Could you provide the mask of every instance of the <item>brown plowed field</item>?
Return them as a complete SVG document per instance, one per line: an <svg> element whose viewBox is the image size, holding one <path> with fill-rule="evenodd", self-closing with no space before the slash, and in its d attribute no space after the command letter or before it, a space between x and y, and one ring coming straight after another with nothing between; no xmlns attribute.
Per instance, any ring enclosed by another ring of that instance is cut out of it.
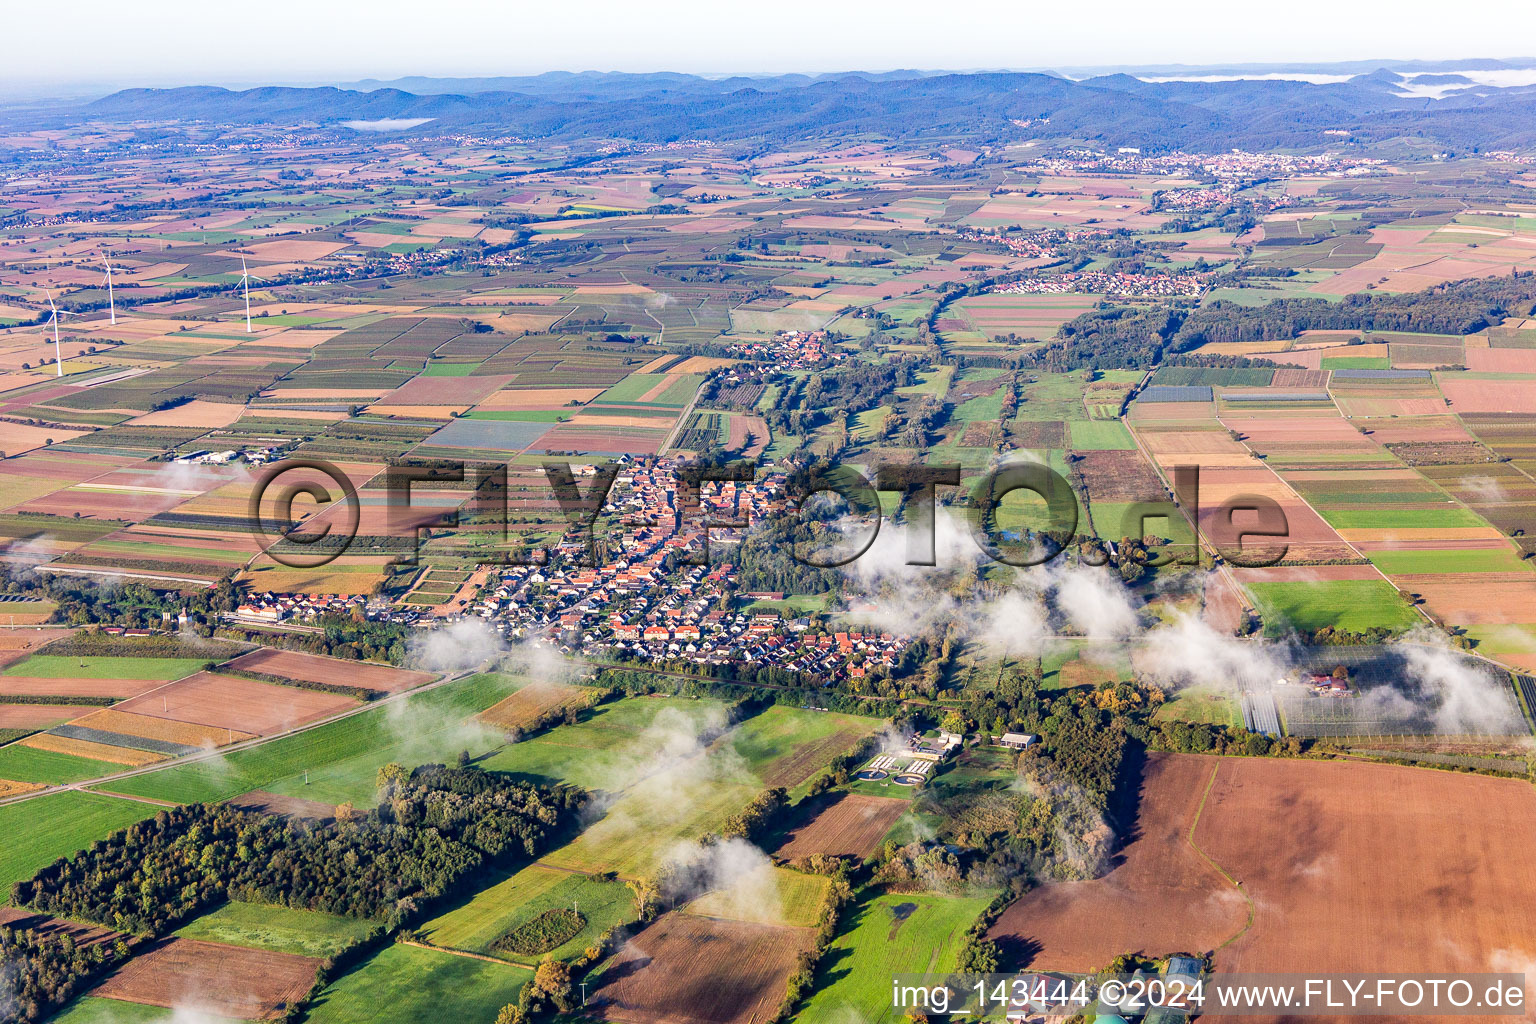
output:
<svg viewBox="0 0 1536 1024"><path fill-rule="evenodd" d="M525 686L479 715L481 721L500 728L527 728L546 713L571 707L582 708L590 706L593 693L590 689L553 682L536 682Z"/></svg>
<svg viewBox="0 0 1536 1024"><path fill-rule="evenodd" d="M0 704L0 729L46 728L66 721L80 714L84 709L78 705L50 705L20 704L12 705Z"/></svg>
<svg viewBox="0 0 1536 1024"><path fill-rule="evenodd" d="M185 939L173 939L127 962L90 994L163 1007L191 1006L206 1013L246 1020L275 1018L312 987L320 960L294 955Z"/></svg>
<svg viewBox="0 0 1536 1024"><path fill-rule="evenodd" d="M1362 972L1520 971L1536 957L1536 918L1528 910L1536 882L1536 864L1527 853L1536 842L1536 793L1527 782L1361 762L1151 755L1143 781L1136 832L1109 874L1091 882L1050 885L1030 893L1008 910L991 932L1026 963L1066 969L1094 969L1122 951L1207 951L1232 938L1215 956L1217 971ZM1206 865L1186 838L1193 823L1195 843L1241 887L1241 892Z"/></svg>
<svg viewBox="0 0 1536 1024"><path fill-rule="evenodd" d="M595 993L588 1007L608 1020L637 1024L757 1024L771 1018L784 994L785 984L799 953L812 947L814 930L719 920L681 913L668 913L630 940L603 977L604 983Z"/></svg>
<svg viewBox="0 0 1536 1024"><path fill-rule="evenodd" d="M236 670L311 682L321 682L395 693L419 686L435 678L432 674L399 669L388 666L345 661L316 655L269 649L262 649L239 657L228 666Z"/></svg>
<svg viewBox="0 0 1536 1024"><path fill-rule="evenodd" d="M134 680L9 676L0 676L0 701L7 695L75 696L104 697L133 697L164 685L164 680Z"/></svg>
<svg viewBox="0 0 1536 1024"><path fill-rule="evenodd" d="M1105 876L1089 881L1048 884L1028 893L1001 916L988 935L1003 946L1006 969L1028 966L1073 971L1095 971L1119 953L1142 950L1155 954L1179 951L1202 952L1213 948L1243 927L1247 915L1241 895L1184 840L1197 812L1202 794L1217 760L1189 755L1151 755L1146 763L1132 839L1120 850L1115 867Z"/></svg>
<svg viewBox="0 0 1536 1024"><path fill-rule="evenodd" d="M280 732L357 706L359 702L344 696L205 672L199 673L117 706L116 710L262 735Z"/></svg>
<svg viewBox="0 0 1536 1024"><path fill-rule="evenodd" d="M793 830L776 852L776 856L790 861L818 854L841 855L865 858L873 854L881 840L903 813L910 809L912 803L901 799L849 794L845 794L820 810L810 821Z"/></svg>

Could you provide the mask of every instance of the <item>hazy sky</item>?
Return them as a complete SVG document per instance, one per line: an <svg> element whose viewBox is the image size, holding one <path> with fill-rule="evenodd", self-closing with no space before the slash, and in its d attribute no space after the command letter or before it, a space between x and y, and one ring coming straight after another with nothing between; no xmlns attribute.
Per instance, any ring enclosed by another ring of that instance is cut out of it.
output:
<svg viewBox="0 0 1536 1024"><path fill-rule="evenodd" d="M519 75L554 70L688 71L701 73L921 69L957 69L1406 58L1510 57L1536 50L1536 3L1531 0L1433 0L1295 0L1264 4L1211 0L1180 2L981 0L840 2L836 0L713 0L542 0L411 0L0 0L5 46L0 85L12 92L56 84L139 85L298 83L353 80L366 77Z"/></svg>

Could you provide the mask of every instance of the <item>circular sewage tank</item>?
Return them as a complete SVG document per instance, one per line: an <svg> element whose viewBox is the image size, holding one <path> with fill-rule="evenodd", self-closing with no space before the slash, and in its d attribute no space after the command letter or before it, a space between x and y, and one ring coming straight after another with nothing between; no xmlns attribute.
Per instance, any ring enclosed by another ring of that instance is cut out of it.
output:
<svg viewBox="0 0 1536 1024"><path fill-rule="evenodd" d="M887 778L888 773L882 770L876 769L866 769L857 773L854 777L859 780L870 781L877 781Z"/></svg>
<svg viewBox="0 0 1536 1024"><path fill-rule="evenodd" d="M895 776L892 780L895 784L903 786L916 786L921 784L924 778L922 775L914 774L901 774Z"/></svg>

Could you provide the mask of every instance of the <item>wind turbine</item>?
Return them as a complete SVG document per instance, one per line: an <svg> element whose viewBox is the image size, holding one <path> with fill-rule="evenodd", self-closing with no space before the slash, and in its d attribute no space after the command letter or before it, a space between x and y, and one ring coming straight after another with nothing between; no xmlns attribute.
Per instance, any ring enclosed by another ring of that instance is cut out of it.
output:
<svg viewBox="0 0 1536 1024"><path fill-rule="evenodd" d="M60 340L58 328L59 313L51 297L51 293L45 289L49 302L51 313L50 322L52 326L56 351L56 376L62 377L62 362Z"/></svg>
<svg viewBox="0 0 1536 1024"><path fill-rule="evenodd" d="M249 297L249 274L243 254L241 257L242 271L242 275L241 279L244 289L245 308L247 324L247 333L252 333Z"/></svg>
<svg viewBox="0 0 1536 1024"><path fill-rule="evenodd" d="M110 324L115 325L115 300L113 294L113 290L111 274L111 267L104 253L102 259L105 270L105 281L109 295Z"/></svg>

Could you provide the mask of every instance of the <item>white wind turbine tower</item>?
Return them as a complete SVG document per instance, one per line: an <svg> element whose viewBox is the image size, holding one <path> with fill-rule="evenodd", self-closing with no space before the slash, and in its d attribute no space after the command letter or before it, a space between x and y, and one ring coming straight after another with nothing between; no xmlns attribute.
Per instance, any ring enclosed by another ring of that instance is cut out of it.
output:
<svg viewBox="0 0 1536 1024"><path fill-rule="evenodd" d="M112 269L104 253L102 259L105 270L105 281L109 294L110 323L115 326L115 302L111 274Z"/></svg>
<svg viewBox="0 0 1536 1024"><path fill-rule="evenodd" d="M51 311L50 322L52 326L56 351L56 376L62 377L62 363L60 337L58 327L58 323L60 314L51 297L51 292L46 291Z"/></svg>
<svg viewBox="0 0 1536 1024"><path fill-rule="evenodd" d="M244 287L245 308L247 324L247 333L252 333L249 297L249 276L244 257L241 255L242 272L242 276L241 280Z"/></svg>

